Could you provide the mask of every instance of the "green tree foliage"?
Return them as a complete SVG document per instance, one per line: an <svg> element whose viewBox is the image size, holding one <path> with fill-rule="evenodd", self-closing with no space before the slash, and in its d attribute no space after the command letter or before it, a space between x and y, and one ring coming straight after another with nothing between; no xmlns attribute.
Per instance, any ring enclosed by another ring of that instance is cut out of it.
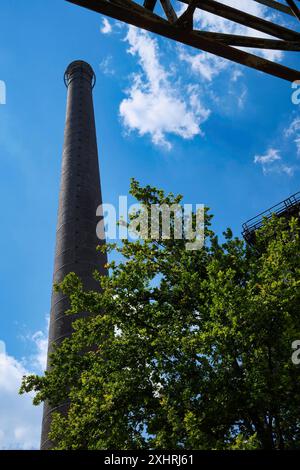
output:
<svg viewBox="0 0 300 470"><path fill-rule="evenodd" d="M87 310L93 314L89 319L74 321L74 334L52 353L51 369L42 376L24 377L21 393L35 391L34 405L49 400L54 406L69 399L70 405L68 416L54 415L51 437L57 449L285 449L300 448L300 369L291 361L293 341L300 339L299 225L297 221L274 218L267 222L257 234L255 247L251 248L227 230L221 243L211 228L211 215L206 211L205 235L206 241L204 248L197 251L186 251L185 240L168 240L124 241L121 246L108 246L107 250L116 250L123 256L120 263L111 262L109 278L96 275L103 292L85 292L79 279L72 273L56 288L70 297L70 315ZM144 205L180 202L180 198L148 186L143 188L133 180L130 193Z"/></svg>

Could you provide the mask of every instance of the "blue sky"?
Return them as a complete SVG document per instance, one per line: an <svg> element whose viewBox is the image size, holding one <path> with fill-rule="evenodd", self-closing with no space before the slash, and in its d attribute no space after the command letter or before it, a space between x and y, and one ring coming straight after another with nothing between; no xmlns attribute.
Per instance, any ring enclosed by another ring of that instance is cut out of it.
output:
<svg viewBox="0 0 300 470"><path fill-rule="evenodd" d="M2 360L0 382L0 448L17 447L30 448L38 445L40 410L32 411L28 398L16 398L16 389L19 377L25 370L39 370L44 356L46 319L49 313L62 145L65 114L66 91L63 81L64 70L74 59L83 59L92 65L98 77L94 95L103 196L104 202L116 204L120 195L127 195L130 177L134 177L144 184L152 184L165 190L183 194L186 203L205 203L215 215L214 228L219 234L229 225L238 236L244 221L299 190L300 146L300 108L291 101L292 89L289 83L221 60L152 35L138 31L60 0L1 1L0 60L0 80L6 83L6 105L0 105L0 156L1 244L2 250L0 276L0 356ZM218 23L207 13L201 20L208 29L223 26L229 31L240 32L226 22ZM252 12L265 16L265 9L254 2L229 0L223 3L251 5ZM296 55L277 58L298 67ZM7 417L6 410L12 407L14 411Z"/></svg>

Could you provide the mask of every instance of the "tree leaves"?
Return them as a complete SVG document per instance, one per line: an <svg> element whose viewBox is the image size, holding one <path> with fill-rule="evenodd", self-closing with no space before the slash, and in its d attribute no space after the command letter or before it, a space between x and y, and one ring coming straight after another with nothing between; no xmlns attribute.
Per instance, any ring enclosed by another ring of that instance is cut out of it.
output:
<svg viewBox="0 0 300 470"><path fill-rule="evenodd" d="M67 399L71 401L68 416L54 415L51 436L57 449L177 449L209 449L300 448L300 395L299 368L291 362L292 342L300 338L300 302L299 221L275 218L266 222L257 234L255 247L251 248L227 230L222 244L211 228L212 217L206 209L206 244L200 251L186 251L184 240L140 240L107 246L107 251L116 250L121 254L121 261L109 263L109 277L94 276L101 284L102 292L84 292L81 281L72 273L57 288L70 297L70 315L85 311L93 313L89 318L74 321L74 334L52 353L51 368L43 377L31 376L24 378L21 392L36 391L35 405L47 399L56 405ZM133 179L130 192L144 205L179 203L182 198L148 186L143 188Z"/></svg>

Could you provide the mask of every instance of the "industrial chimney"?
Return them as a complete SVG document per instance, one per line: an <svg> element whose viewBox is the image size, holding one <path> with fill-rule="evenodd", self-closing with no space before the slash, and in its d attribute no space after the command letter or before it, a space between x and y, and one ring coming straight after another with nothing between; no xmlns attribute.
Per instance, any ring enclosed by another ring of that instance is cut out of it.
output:
<svg viewBox="0 0 300 470"><path fill-rule="evenodd" d="M62 159L61 180L58 215L53 283L60 283L68 273L74 272L80 277L86 289L99 290L99 285L93 278L92 274L97 268L104 276L106 272L107 255L96 252L96 248L101 242L96 235L96 209L102 202L95 123L92 92L96 81L94 72L90 65L82 61L75 61L70 64L65 73L65 81L68 91L64 143ZM52 351L54 343L58 344L71 335L74 317L66 316L65 312L69 307L68 299L60 293L52 292L48 355ZM52 411L67 412L68 403L61 404L55 410L45 403L42 427L41 450L51 449L52 444L48 437L51 421ZM89 315L83 312L79 317Z"/></svg>

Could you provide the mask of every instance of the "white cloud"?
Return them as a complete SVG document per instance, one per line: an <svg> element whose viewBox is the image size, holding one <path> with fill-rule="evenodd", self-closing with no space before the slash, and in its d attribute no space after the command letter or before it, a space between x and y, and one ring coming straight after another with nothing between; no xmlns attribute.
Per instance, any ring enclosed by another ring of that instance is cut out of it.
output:
<svg viewBox="0 0 300 470"><path fill-rule="evenodd" d="M298 156L300 156L300 118L296 117L291 123L289 127L285 129L284 136L288 138L292 138L296 146L296 151Z"/></svg>
<svg viewBox="0 0 300 470"><path fill-rule="evenodd" d="M203 134L202 125L208 118L211 112L208 108L218 101L218 112L230 113L234 109L244 109L249 91L244 83L237 84L238 79L243 75L243 67L204 51L197 51L181 45L166 45L173 51L174 63L170 58L170 52L164 56L159 46L160 42L152 37L149 33L130 26L125 40L129 45L128 53L137 58L140 70L132 75L130 87L126 90L127 97L120 103L120 114L123 124L128 131L137 131L141 136L150 135L153 143L171 149L170 136L175 135L187 140ZM221 32L242 35L266 37L270 36L213 14L197 9L195 15L194 21L196 29ZM246 11L250 14L270 20L278 17L277 13L256 2L250 2L246 0L223 0L224 4ZM219 97L213 92L214 79L225 72L228 85L228 92L226 96ZM282 51L248 50L271 60L282 60ZM178 15L182 14L188 6L179 2L174 2ZM190 83L195 84L196 90L190 95ZM107 62L101 65L105 74Z"/></svg>
<svg viewBox="0 0 300 470"><path fill-rule="evenodd" d="M271 173L285 174L290 177L294 175L295 167L287 164L282 160L279 149L269 148L264 155L256 155L254 158L254 164L261 164L264 175Z"/></svg>
<svg viewBox="0 0 300 470"><path fill-rule="evenodd" d="M238 97L238 107L241 109L243 109L245 105L246 100L248 93L247 87L246 89L245 86L241 93Z"/></svg>
<svg viewBox="0 0 300 470"><path fill-rule="evenodd" d="M227 67L227 62L223 59L213 55L206 52L202 52L194 54L188 53L186 48L180 48L179 55L179 59L189 64L193 72L202 76L205 80L210 81L223 70Z"/></svg>
<svg viewBox="0 0 300 470"><path fill-rule="evenodd" d="M169 149L173 148L170 140L172 135L187 139L192 139L196 136L203 135L203 124L211 114L211 110L217 107L218 113L229 114L244 109L248 95L248 90L244 81L237 81L243 76L244 68L229 61L203 51L195 51L191 48L169 42L164 43L169 49L167 54L163 54L163 47L159 47L161 42L145 31L129 26L125 41L129 44L128 53L137 58L137 65L139 69L130 78L130 85L125 92L126 96L120 104L119 110L122 123L127 131L135 131L141 136L149 135L153 143ZM195 27L199 29L252 36L269 37L267 35L204 11L197 10L195 16ZM244 10L253 15L267 19L277 18L276 12L270 16L270 9L256 2L250 2L246 0L226 0L222 2L239 9ZM225 79L228 86L228 92L221 94L216 89L214 78L226 73ZM254 50L256 54L260 54L269 59L281 60L283 52L277 51ZM113 74L110 64L110 57L100 64L104 73ZM177 13L181 14L188 6L179 2L174 2L177 6ZM300 141L294 141L300 148Z"/></svg>
<svg viewBox="0 0 300 470"><path fill-rule="evenodd" d="M21 363L14 358L6 354L0 354L0 450L19 449L25 450L30 449L35 449L39 447L41 416L42 411L41 407L33 407L32 402L32 397L29 395L20 396L18 393L23 375L28 373Z"/></svg>
<svg viewBox="0 0 300 470"><path fill-rule="evenodd" d="M237 82L239 78L241 78L243 76L243 72L239 69L235 69L232 74L231 80L233 81L231 82Z"/></svg>
<svg viewBox="0 0 300 470"><path fill-rule="evenodd" d="M104 34L110 34L112 32L112 28L111 24L108 20L107 18L103 18L102 21L102 25L100 29L101 33Z"/></svg>
<svg viewBox="0 0 300 470"><path fill-rule="evenodd" d="M210 111L202 105L199 94L196 90L196 87L184 86L171 80L170 74L162 65L159 58L159 50L157 40L152 38L147 32L129 26L126 40L130 46L128 51L132 56L137 56L141 71L133 75L131 87L127 91L128 97L121 102L120 109L120 115L126 128L130 130L136 130L141 135L149 134L154 144L170 149L171 145L167 138L168 133L189 139L202 134L201 125L209 116Z"/></svg>
<svg viewBox="0 0 300 470"><path fill-rule="evenodd" d="M281 156L279 154L279 150L271 148L262 156L256 155L254 158L254 162L256 163L260 163L263 165L268 165L276 161L281 160Z"/></svg>
<svg viewBox="0 0 300 470"><path fill-rule="evenodd" d="M38 373L43 372L46 366L47 336L47 332L38 331L31 336L35 349L35 354L20 361L10 355L6 352L4 342L0 341L1 348L0 349L0 450L21 449L19 450L39 449L40 434L42 414L42 407L36 407L32 405L32 394L27 394L20 396L18 392L20 387L23 376L33 372Z"/></svg>
<svg viewBox="0 0 300 470"><path fill-rule="evenodd" d="M278 173L285 174L291 177L300 169L299 162L296 157L300 158L300 118L298 115L294 115L290 121L286 128L281 128L280 134L277 132L274 142L264 155L256 155L254 158L254 163L261 164L264 174L273 173Z"/></svg>
<svg viewBox="0 0 300 470"><path fill-rule="evenodd" d="M46 368L47 363L48 341L48 334L50 317L47 317L46 320L47 323L45 331L38 331L32 335L31 339L35 346L36 350L35 354L30 357L30 366L38 371L42 371L43 372Z"/></svg>
<svg viewBox="0 0 300 470"><path fill-rule="evenodd" d="M115 75L115 71L112 64L113 64L113 57L110 55L103 59L102 61L99 65L100 68L103 73L108 76L112 76Z"/></svg>
<svg viewBox="0 0 300 470"><path fill-rule="evenodd" d="M280 169L279 169L281 173L284 173L291 177L292 176L293 176L295 172L295 168L293 166L289 166L284 164L282 165L281 165Z"/></svg>

